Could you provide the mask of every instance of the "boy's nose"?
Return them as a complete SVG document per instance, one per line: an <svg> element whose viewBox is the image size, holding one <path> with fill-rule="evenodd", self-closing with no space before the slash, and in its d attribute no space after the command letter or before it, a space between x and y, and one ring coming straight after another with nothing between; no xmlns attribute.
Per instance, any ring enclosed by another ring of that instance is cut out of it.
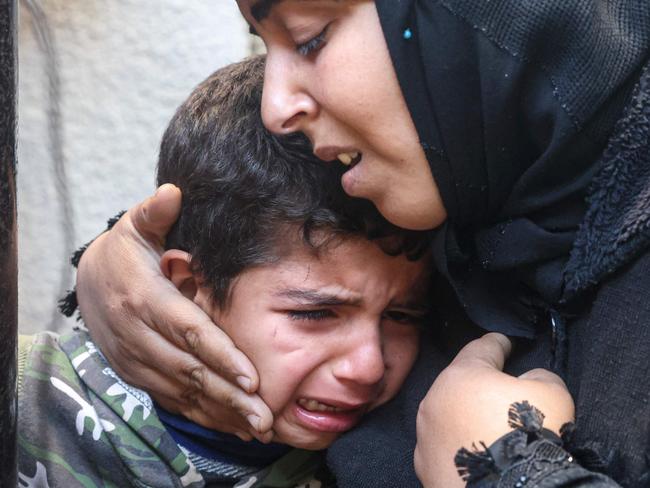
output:
<svg viewBox="0 0 650 488"><path fill-rule="evenodd" d="M335 363L333 370L334 375L341 381L356 383L360 385L369 386L375 385L381 382L384 377L386 370L386 366L381 342L381 338L377 330L373 330L372 333L358 334L364 337L356 338L348 337L351 342Z"/></svg>
<svg viewBox="0 0 650 488"><path fill-rule="evenodd" d="M264 85L262 100L262 118L265 126L272 132L278 134L286 134L303 130L306 122L317 115L318 106L301 79L301 74L297 71L292 72L292 63L281 54L276 55L268 54L266 63Z"/></svg>

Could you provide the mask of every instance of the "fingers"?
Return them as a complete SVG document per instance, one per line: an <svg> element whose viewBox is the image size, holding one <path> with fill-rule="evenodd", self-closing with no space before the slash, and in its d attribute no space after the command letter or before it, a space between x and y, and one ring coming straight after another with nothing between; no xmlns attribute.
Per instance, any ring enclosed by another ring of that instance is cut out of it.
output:
<svg viewBox="0 0 650 488"><path fill-rule="evenodd" d="M517 378L524 380L537 381L549 384L554 384L563 388L567 389L565 382L556 374L548 370L541 368L537 368L524 373Z"/></svg>
<svg viewBox="0 0 650 488"><path fill-rule="evenodd" d="M128 374L116 365L115 370L121 377L128 378L128 382L136 386L146 385L146 390L155 400L172 413L179 413L205 427L239 435L243 433L256 438L262 442L268 442L272 436L273 414L258 395L245 393L236 385L231 384L212 372L190 355L181 352L172 345L155 348L166 359L162 361L152 362L148 356L127 358L132 374ZM142 339L146 341L150 339L148 335ZM147 364L160 367L155 369Z"/></svg>
<svg viewBox="0 0 650 488"><path fill-rule="evenodd" d="M212 404L203 397L198 396L193 404L183 403L179 403L176 399L168 397L155 397L156 402L171 412L177 412L197 424L212 430L233 434L246 441L256 439L264 444L273 441L274 431L268 431L264 433L260 433L252 429L245 420Z"/></svg>
<svg viewBox="0 0 650 488"><path fill-rule="evenodd" d="M81 309L93 336L120 375L127 381L148 391L180 412L207 425L211 419L218 417L220 430L252 434L262 441L268 440L273 421L272 412L255 392L259 385L259 377L251 362L196 304L186 299L160 271L159 262L165 235L176 219L181 206L181 193L174 185L163 185L156 194L130 210L111 231L102 235L89 247L80 264L78 279L78 294Z"/></svg>
<svg viewBox="0 0 650 488"><path fill-rule="evenodd" d="M129 212L135 230L145 238L152 239L161 244L163 243L166 236L170 229L177 219L180 213L182 196L179 188L171 184L164 184L158 188L155 194L133 208Z"/></svg>
<svg viewBox="0 0 650 488"><path fill-rule="evenodd" d="M148 344L148 348L138 348L134 350L135 360L141 365L149 365L130 369L132 374L125 378L137 385L146 385L147 390L157 398L162 395L176 397L179 403L186 405L182 412L195 408L197 399L203 399L212 406L206 412L212 414L217 410L222 419L225 412L232 412L248 423L247 430L258 437L272 429L273 416L271 411L258 395L244 392L237 383L233 383L216 373L192 354L186 352L165 340L158 334L143 326L139 334L139 341ZM130 338L124 338L130 343L135 343ZM218 330L213 324L212 329Z"/></svg>
<svg viewBox="0 0 650 488"><path fill-rule="evenodd" d="M187 389L184 394L189 397L200 391L199 400L205 399L214 404L218 404L228 410L238 412L250 425L255 432L264 433L271 429L273 421L273 416L269 408L258 395L246 393L237 386L230 383L198 362L187 364L182 378L186 379L184 383ZM206 412L211 412L207 408Z"/></svg>
<svg viewBox="0 0 650 488"><path fill-rule="evenodd" d="M246 440L254 437L261 442L266 443L272 439L273 433L271 429L273 421L272 414L256 395L250 395L247 404L259 402L261 408L268 411L260 417L253 413L246 414L246 407L241 407L238 395L246 395L234 386L224 385L225 389L221 391L222 397L231 397L231 402L226 405L219 403L208 397L199 390L183 390L177 385L178 396L171 396L169 392L175 389L166 386L164 393L151 393L154 399L170 411L179 413L196 423L207 428L237 435Z"/></svg>
<svg viewBox="0 0 650 488"><path fill-rule="evenodd" d="M259 385L259 375L250 361L235 345L227 334L223 332L199 306L186 299L172 286L170 282L166 282L166 289L164 293L162 289L148 301L146 322L150 324L172 343L186 352L197 358L209 368L231 383L239 385L245 392L252 393L256 391Z"/></svg>
<svg viewBox="0 0 650 488"><path fill-rule="evenodd" d="M149 392L156 402L170 413L179 414L206 428L237 435L244 440L255 438L264 443L269 442L273 436L273 432L268 427L263 433L258 430L259 422L252 422L248 419L251 415L246 416L233 409L233 403L225 405L214 401L197 389L189 388L182 384L170 379L165 375L144 366L142 372L147 375L147 380L152 386ZM239 394L237 389L231 386L232 391L235 395ZM268 411L270 418L269 427L272 423L272 417ZM266 418L264 422L269 422Z"/></svg>
<svg viewBox="0 0 650 488"><path fill-rule="evenodd" d="M197 419L207 418L198 411L201 405L206 404L210 407L206 414L216 414L222 419L229 411L243 423L238 430L251 433L261 441L266 441L273 422L272 413L258 395L251 394L258 389L259 377L255 368L245 355L238 350L230 338L216 326L200 307L183 297L173 285L161 275L156 281L157 294L132 296L126 314L130 318L123 320L131 326L111 338L120 344L111 346L113 353L108 356L116 366L122 364L129 365L128 371L117 371L129 382L144 388L157 399L163 395L177 397L184 415L191 414ZM137 361L139 368L133 367L133 358ZM173 384L170 379L174 379L178 384Z"/></svg>
<svg viewBox="0 0 650 488"><path fill-rule="evenodd" d="M248 430L246 422L238 416L231 416L227 413L222 414L219 410L211 409L212 412L220 412L215 415L206 413L198 400L192 404L184 403L180 403L177 398L163 395L152 395L157 403L170 413L182 415L193 422L206 428L236 435L243 440L249 441L255 438Z"/></svg>
<svg viewBox="0 0 650 488"><path fill-rule="evenodd" d="M452 362L455 366L467 365L470 366L480 366L502 371L505 361L511 353L512 345L510 341L505 335L497 333L488 333L482 337L471 342L464 346Z"/></svg>
<svg viewBox="0 0 650 488"><path fill-rule="evenodd" d="M87 314L90 329L104 341L103 328L109 328L114 335L132 336L120 324L141 321L147 326L161 333L166 339L185 351L194 354L209 367L223 375L226 380L239 385L249 393L256 391L260 382L257 372L246 356L236 348L228 336L217 327L199 306L186 299L161 272L159 266L160 257L139 232L148 231L161 233L156 238L162 239L168 227L172 225L180 205L180 191L174 185L163 185L154 196L129 211L129 217L123 217L112 231L99 237L89 248L81 263L78 275L78 295L82 312L86 315L86 308L91 312ZM110 287L108 281L97 278L106 274L105 256L114 257L112 265L119 264L111 273ZM148 347L137 337L133 337L133 344L140 344L144 351Z"/></svg>
<svg viewBox="0 0 650 488"><path fill-rule="evenodd" d="M521 375L517 379L527 391L526 395L521 396L526 399L533 405L541 410L545 414L544 427L553 431L559 434L563 425L575 419L575 405L572 397L564 381L557 375L549 371L542 369L535 369Z"/></svg>

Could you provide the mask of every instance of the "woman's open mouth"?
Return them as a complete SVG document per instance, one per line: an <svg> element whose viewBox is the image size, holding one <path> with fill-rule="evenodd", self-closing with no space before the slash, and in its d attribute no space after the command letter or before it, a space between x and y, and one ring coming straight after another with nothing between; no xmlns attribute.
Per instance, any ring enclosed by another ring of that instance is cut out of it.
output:
<svg viewBox="0 0 650 488"><path fill-rule="evenodd" d="M341 153L337 155L337 159L343 164L350 167L353 167L360 162L363 154L357 151L353 152L347 152Z"/></svg>

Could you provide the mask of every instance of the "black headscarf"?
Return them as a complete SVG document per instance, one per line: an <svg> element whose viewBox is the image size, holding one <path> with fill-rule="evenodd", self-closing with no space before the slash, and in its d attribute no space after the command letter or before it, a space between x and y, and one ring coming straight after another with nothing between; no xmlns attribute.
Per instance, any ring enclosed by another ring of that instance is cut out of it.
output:
<svg viewBox="0 0 650 488"><path fill-rule="evenodd" d="M437 232L433 247L436 264L451 284L470 318L483 328L531 338L540 318L561 306L565 269L577 230L586 212L585 195L597 168L598 159L650 53L650 4L649 0L375 0L397 76L450 218Z"/></svg>

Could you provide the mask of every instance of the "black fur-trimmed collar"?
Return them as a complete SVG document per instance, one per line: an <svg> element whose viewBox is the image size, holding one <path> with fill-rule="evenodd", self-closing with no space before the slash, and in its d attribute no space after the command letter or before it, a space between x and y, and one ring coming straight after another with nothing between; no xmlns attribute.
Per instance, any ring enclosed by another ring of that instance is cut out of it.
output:
<svg viewBox="0 0 650 488"><path fill-rule="evenodd" d="M623 116L619 121L601 159L601 168L593 181L588 201L589 205L585 218L578 232L565 273L564 299L568 301L602 281L650 248L650 62L644 69Z"/></svg>

